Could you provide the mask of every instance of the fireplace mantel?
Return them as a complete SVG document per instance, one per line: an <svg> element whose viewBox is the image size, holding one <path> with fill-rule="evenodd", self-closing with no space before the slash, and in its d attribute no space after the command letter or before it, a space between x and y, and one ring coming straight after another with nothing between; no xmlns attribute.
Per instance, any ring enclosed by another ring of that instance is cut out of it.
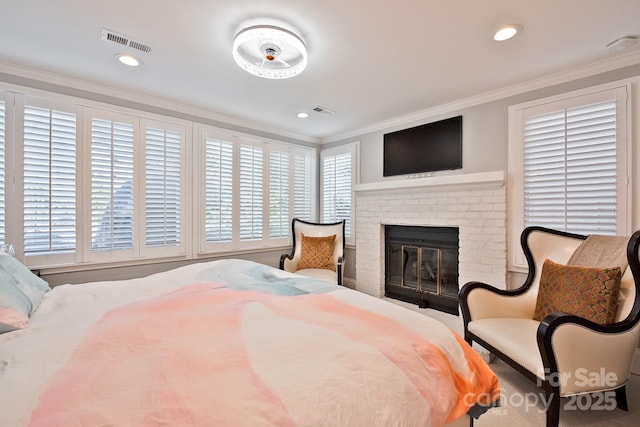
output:
<svg viewBox="0 0 640 427"><path fill-rule="evenodd" d="M448 175L394 180L354 185L353 190L357 193L362 192L407 189L412 189L420 187L443 188L463 188L483 186L484 187L502 187L505 183L505 171L492 171L487 172Z"/></svg>

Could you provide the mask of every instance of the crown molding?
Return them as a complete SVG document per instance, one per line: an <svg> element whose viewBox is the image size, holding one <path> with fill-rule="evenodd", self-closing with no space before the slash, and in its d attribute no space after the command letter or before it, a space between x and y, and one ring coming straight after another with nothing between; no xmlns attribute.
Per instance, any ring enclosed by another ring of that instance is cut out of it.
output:
<svg viewBox="0 0 640 427"><path fill-rule="evenodd" d="M72 92L81 91L113 98L127 102L145 105L155 110L160 109L189 116L195 121L199 118L208 121L212 121L283 137L316 144L322 141L318 138L287 132L283 130L260 125L256 123L186 104L180 102L119 88L57 73L6 62L0 62L0 82L5 74L9 84L78 97Z"/></svg>
<svg viewBox="0 0 640 427"><path fill-rule="evenodd" d="M454 112L486 103L495 101L528 92L588 77L640 63L640 51L636 51L614 58L600 61L558 73L552 74L477 95L432 107L377 123L373 125L325 138L321 138L321 144L335 142L402 125L431 118L435 116Z"/></svg>

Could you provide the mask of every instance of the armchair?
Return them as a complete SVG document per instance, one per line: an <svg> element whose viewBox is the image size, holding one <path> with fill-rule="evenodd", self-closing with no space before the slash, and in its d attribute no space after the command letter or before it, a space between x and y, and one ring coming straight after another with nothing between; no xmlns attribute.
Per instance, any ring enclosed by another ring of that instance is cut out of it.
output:
<svg viewBox="0 0 640 427"><path fill-rule="evenodd" d="M343 279L343 270L345 239L345 220L334 223L313 223L294 218L292 224L293 247L291 254L282 254L280 260L280 269L342 285ZM322 261L317 255L316 250L325 250ZM335 236L332 242L331 236ZM318 240L317 238L327 238Z"/></svg>
<svg viewBox="0 0 640 427"><path fill-rule="evenodd" d="M540 227L528 227L521 234L521 242L529 267L527 278L520 288L513 290L500 290L480 282L469 282L461 288L459 299L463 316L465 340L469 343L476 342L542 388L547 402L546 427L558 427L560 414L560 398L584 393L609 392L605 401L613 404L613 394L619 409L628 410L625 385L629 377L640 334L640 263L639 258L640 230L633 234L626 244L626 257L629 265L621 274L617 305L612 324L603 324L564 312L553 312L539 321L534 319L544 263L548 259L564 266L587 237Z"/></svg>

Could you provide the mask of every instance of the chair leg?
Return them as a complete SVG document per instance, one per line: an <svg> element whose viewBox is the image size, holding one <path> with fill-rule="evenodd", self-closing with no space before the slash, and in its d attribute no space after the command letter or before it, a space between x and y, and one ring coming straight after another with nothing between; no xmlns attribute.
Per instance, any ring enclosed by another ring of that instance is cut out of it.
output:
<svg viewBox="0 0 640 427"><path fill-rule="evenodd" d="M558 427L559 423L560 404L561 402L560 396L559 389L553 387L550 392L548 390L546 394L547 399L546 422L546 427Z"/></svg>
<svg viewBox="0 0 640 427"><path fill-rule="evenodd" d="M465 330L465 335L464 339L467 343L468 344L471 346L473 342L473 340L467 336L466 332Z"/></svg>
<svg viewBox="0 0 640 427"><path fill-rule="evenodd" d="M618 408L625 411L628 411L628 407L626 393L626 386L623 386L615 390L616 400Z"/></svg>

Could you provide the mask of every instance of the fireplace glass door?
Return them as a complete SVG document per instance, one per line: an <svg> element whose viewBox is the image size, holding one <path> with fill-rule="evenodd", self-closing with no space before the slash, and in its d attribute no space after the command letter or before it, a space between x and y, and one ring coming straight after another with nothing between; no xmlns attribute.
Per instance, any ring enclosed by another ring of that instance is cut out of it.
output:
<svg viewBox="0 0 640 427"><path fill-rule="evenodd" d="M457 229L453 230L438 228L436 238L429 239L433 234L433 228L422 228L416 231L416 227L398 226L390 231L387 225L386 246L386 253L385 294L391 297L417 303L421 306L426 306L457 314L458 280L458 262ZM442 237L445 232L449 232L446 240ZM396 234L398 228L400 232Z"/></svg>

